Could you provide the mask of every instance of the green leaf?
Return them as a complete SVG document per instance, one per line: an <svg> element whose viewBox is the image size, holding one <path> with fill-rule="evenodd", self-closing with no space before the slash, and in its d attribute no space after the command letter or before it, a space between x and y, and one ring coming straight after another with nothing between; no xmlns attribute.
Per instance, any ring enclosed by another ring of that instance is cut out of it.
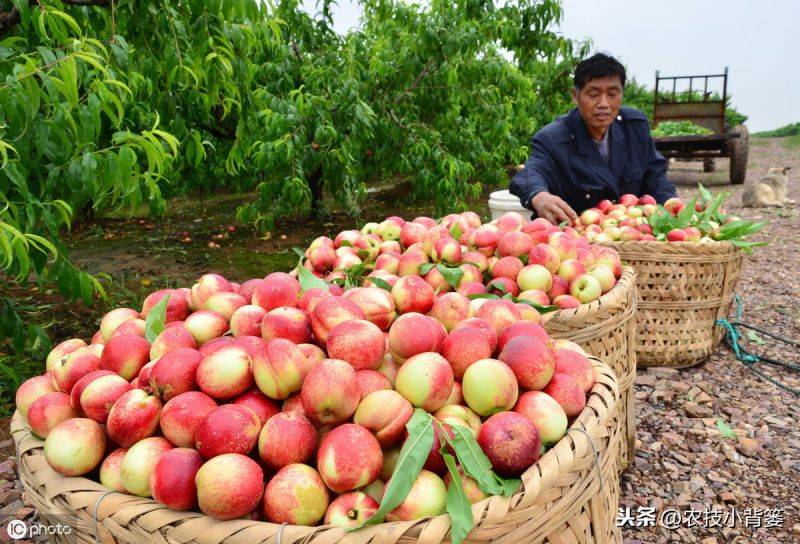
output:
<svg viewBox="0 0 800 544"><path fill-rule="evenodd" d="M460 281L464 275L464 271L459 268L451 268L441 263L437 265L438 272L439 271L445 280L453 289L457 289L458 285Z"/></svg>
<svg viewBox="0 0 800 544"><path fill-rule="evenodd" d="M698 190L701 196L702 202L707 202L712 201L713 197L709 191L701 184L698 184Z"/></svg>
<svg viewBox="0 0 800 544"><path fill-rule="evenodd" d="M161 332L165 329L166 319L166 311L168 302L171 295L168 293L165 297L156 304L148 313L145 323L145 338L152 344Z"/></svg>
<svg viewBox="0 0 800 544"><path fill-rule="evenodd" d="M553 305L543 306L528 300L522 299L514 299L514 303L519 303L526 304L533 307L535 309L541 314L544 314L560 310L561 309L559 306Z"/></svg>
<svg viewBox="0 0 800 544"><path fill-rule="evenodd" d="M487 286L487 288L494 288L499 290L504 296L507 292L506 286L501 282L498 282L492 281Z"/></svg>
<svg viewBox="0 0 800 544"><path fill-rule="evenodd" d="M292 251L299 256L300 260L301 265L302 263L306 257L304 251L296 247L292 247Z"/></svg>
<svg viewBox="0 0 800 544"><path fill-rule="evenodd" d="M496 475L492 470L492 465L476 441L472 432L467 428L457 425L450 425L454 437L445 436L446 440L451 444L455 451L458 459L466 474L476 480L481 490L488 494L511 496L519 486L512 480L505 480Z"/></svg>
<svg viewBox="0 0 800 544"><path fill-rule="evenodd" d="M765 345L767 342L760 337L756 332L752 330L748 330L747 333L747 338L752 341L756 343L758 345Z"/></svg>
<svg viewBox="0 0 800 544"><path fill-rule="evenodd" d="M475 294L467 295L468 300L481 299L487 299L498 300L502 297L492 293L477 293Z"/></svg>
<svg viewBox="0 0 800 544"><path fill-rule="evenodd" d="M313 288L319 288L325 290L329 290L328 284L322 279L316 276L310 271L302 266L298 266L298 278L303 292L307 291Z"/></svg>
<svg viewBox="0 0 800 544"><path fill-rule="evenodd" d="M416 408L412 417L406 425L409 435L402 447L393 473L388 483L378 511L363 523L366 525L372 525L382 523L387 513L399 506L408 495L417 477L420 473L430 453L434 438L434 421L432 416L421 408Z"/></svg>
<svg viewBox="0 0 800 544"><path fill-rule="evenodd" d="M724 421L718 417L716 424L719 431L724 438L736 440L737 436L730 426Z"/></svg>
<svg viewBox="0 0 800 544"><path fill-rule="evenodd" d="M377 287L383 289L390 292L392 291L392 287L387 281L382 279L378 277L368 277L368 280L373 283Z"/></svg>
<svg viewBox="0 0 800 544"><path fill-rule="evenodd" d="M428 272L436 266L436 264L434 263L425 263L420 265L420 276L424 276L428 274Z"/></svg>
<svg viewBox="0 0 800 544"><path fill-rule="evenodd" d="M461 228L458 223L457 223L453 225L449 231L450 235L456 240L459 241L463 233Z"/></svg>
<svg viewBox="0 0 800 544"><path fill-rule="evenodd" d="M453 544L460 544L466 537L474 525L474 521L471 506L463 487L462 480L453 455L447 452L446 446L443 445L442 451L442 455L451 477L450 484L447 489L446 498L447 511L451 518L451 536Z"/></svg>

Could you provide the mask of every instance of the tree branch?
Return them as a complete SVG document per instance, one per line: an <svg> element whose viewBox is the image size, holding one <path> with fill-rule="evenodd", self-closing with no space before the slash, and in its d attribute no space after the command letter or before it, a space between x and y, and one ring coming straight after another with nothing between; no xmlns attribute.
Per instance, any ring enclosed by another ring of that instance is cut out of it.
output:
<svg viewBox="0 0 800 544"><path fill-rule="evenodd" d="M300 62L302 62L303 58L301 52L299 48L294 40L293 39L291 45L294 52Z"/></svg>
<svg viewBox="0 0 800 544"><path fill-rule="evenodd" d="M205 123L198 125L202 128L213 135L221 139L232 140L236 140L236 134L230 129L226 127L214 126Z"/></svg>
<svg viewBox="0 0 800 544"><path fill-rule="evenodd" d="M439 69L439 66L437 66L432 69L431 68L432 61L429 61L428 63L412 83L410 86L394 99L394 104L399 104L405 96L410 93L416 88L426 75L433 73Z"/></svg>
<svg viewBox="0 0 800 544"><path fill-rule="evenodd" d="M7 12L0 12L0 36L2 36L9 32L11 29L21 21L21 16L16 7Z"/></svg>

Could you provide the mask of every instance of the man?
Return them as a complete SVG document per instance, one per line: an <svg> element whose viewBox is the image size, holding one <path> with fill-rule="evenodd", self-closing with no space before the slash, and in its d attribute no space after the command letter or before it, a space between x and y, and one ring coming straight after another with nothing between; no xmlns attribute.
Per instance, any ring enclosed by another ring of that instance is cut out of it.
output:
<svg viewBox="0 0 800 544"><path fill-rule="evenodd" d="M575 71L572 92L575 108L546 126L533 137L531 156L523 169L513 177L509 191L520 199L521 205L534 211L534 215L547 219L555 224L574 220L581 211L594 206L603 199L616 200L627 192L638 195L651 194L660 204L677 194L675 188L666 178L667 162L654 146L646 116L638 110L621 106L626 75L624 67L613 57L599 53L579 63Z"/></svg>

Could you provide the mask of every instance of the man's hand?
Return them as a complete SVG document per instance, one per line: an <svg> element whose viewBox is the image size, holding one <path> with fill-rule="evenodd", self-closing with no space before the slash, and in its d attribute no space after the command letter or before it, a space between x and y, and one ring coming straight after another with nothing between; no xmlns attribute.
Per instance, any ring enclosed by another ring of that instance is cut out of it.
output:
<svg viewBox="0 0 800 544"><path fill-rule="evenodd" d="M540 192L535 195L531 201L531 205L539 217L546 219L555 225L557 225L564 221L571 222L577 219L577 215L573 209L563 200L557 196L546 192Z"/></svg>

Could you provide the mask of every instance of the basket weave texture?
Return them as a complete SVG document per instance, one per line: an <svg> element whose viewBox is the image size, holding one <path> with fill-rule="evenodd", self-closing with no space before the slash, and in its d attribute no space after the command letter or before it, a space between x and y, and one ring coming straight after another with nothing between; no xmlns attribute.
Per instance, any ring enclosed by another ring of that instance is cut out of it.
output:
<svg viewBox="0 0 800 544"><path fill-rule="evenodd" d="M24 418L17 411L10 426L19 452L18 468L24 488L44 522L53 524L73 520L74 531L67 537L53 536L55 542L96 542L111 543L289 544L300 543L327 544L385 544L406 543L437 544L450 542L450 517L445 515L408 522L390 522L350 532L329 526L304 527L245 520L219 521L198 513L173 511L152 500L112 492L95 481L80 477L64 477L51 469L43 454L43 441L32 436ZM615 373L601 361L593 359L596 381L585 408L571 426L566 436L522 476L523 488L511 497L493 496L473 505L474 527L465 542L476 544L492 542L498 544L536 543L561 544L621 544L620 529L615 525L619 496L619 481L616 466L617 451L621 442L616 414L619 392Z"/></svg>
<svg viewBox="0 0 800 544"><path fill-rule="evenodd" d="M640 367L657 366L681 368L695 365L703 361L717 348L723 337L724 329L715 323L729 314L741 272L743 252L730 243L725 241L705 243L682 242L639 241L635 242L612 242L608 244L618 250L622 259L635 269L639 304L637 318L636 349L637 363Z"/></svg>
<svg viewBox="0 0 800 544"><path fill-rule="evenodd" d="M636 292L636 274L631 267L625 266L617 284L610 291L591 303L576 308L549 313L543 316L544 327L551 337L568 339L577 343L588 353L607 363L617 373L621 400L618 411L624 443L619 452L619 471L624 469L634 460L636 415L634 400L634 383L637 365L635 346L637 301Z"/></svg>

